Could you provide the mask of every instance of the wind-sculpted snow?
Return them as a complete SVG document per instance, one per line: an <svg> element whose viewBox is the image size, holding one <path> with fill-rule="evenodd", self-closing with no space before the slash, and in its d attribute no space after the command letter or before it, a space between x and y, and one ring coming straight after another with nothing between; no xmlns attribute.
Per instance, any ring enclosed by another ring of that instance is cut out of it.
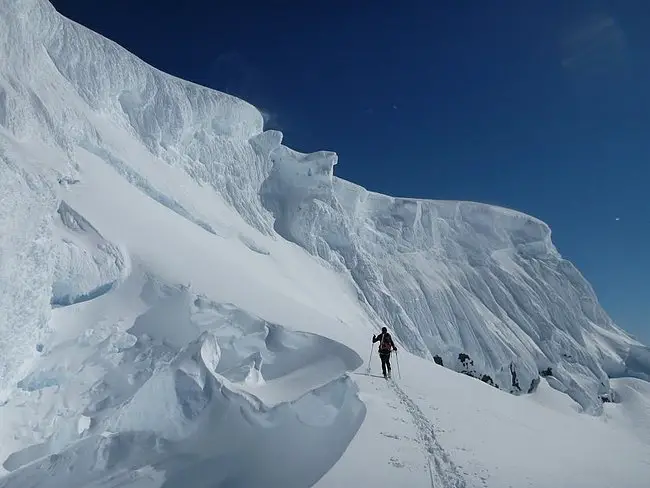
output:
<svg viewBox="0 0 650 488"><path fill-rule="evenodd" d="M52 294L52 305L57 306L63 306L95 298L100 295L107 292L128 274L128 255L113 244L107 241L79 214L63 201L57 210L61 221L57 228L61 236L56 246L55 253L56 258Z"/></svg>
<svg viewBox="0 0 650 488"><path fill-rule="evenodd" d="M117 324L63 343L47 353L38 369L20 384L32 385L3 407L5 413L20 409L38 413L40 400L53 388L75 393L33 419L33 431L42 433L43 441L10 455L3 466L12 473L0 481L0 487L95 486L242 486L259 487L271 485L297 488L312 485L336 462L364 419L365 407L358 399L356 386L343 374L363 363L357 354L340 344L320 336L288 331L279 326L254 317L230 305L219 304L191 294L185 287L171 287L152 279L142 281L132 276L126 287L143 282L141 298L147 310L135 319L133 326L124 330ZM110 306L110 294L97 299L94 306ZM141 484L143 472L157 480L158 484ZM77 307L86 307L89 303L80 303L65 310ZM132 474L126 480L122 474L125 470ZM303 460L288 469L298 458Z"/></svg>
<svg viewBox="0 0 650 488"><path fill-rule="evenodd" d="M0 78L0 125L19 139L38 137L63 150L68 155L70 168L77 169L75 148L83 148L98 155L150 196L211 231L216 232L191 209L187 209L165 188L161 188L135 164L128 164L138 155L124 150L123 137L130 137L140 142L149 153L164 163L184 170L200 183L212 187L253 226L265 232L271 229L269 217L259 204L257 190L268 171L268 158L259 156L247 139L262 133L263 117L259 111L244 101L170 76L151 67L116 44L59 15L46 0L0 0L0 48L5 76ZM113 123L113 131L97 128L107 122Z"/></svg>
<svg viewBox="0 0 650 488"><path fill-rule="evenodd" d="M45 66L47 60L40 55L47 54L51 68L56 69L73 90L93 109L111 117L113 109L122 106L134 131L152 149L160 145L175 146L207 132L224 136L234 136L244 139L261 132L263 120L258 110L240 99L180 80L152 68L116 44L58 15L48 2L41 0L2 0L1 4L4 31L2 48L9 63L20 63L27 71ZM16 46L6 46L12 40ZM38 48L45 48L42 54Z"/></svg>

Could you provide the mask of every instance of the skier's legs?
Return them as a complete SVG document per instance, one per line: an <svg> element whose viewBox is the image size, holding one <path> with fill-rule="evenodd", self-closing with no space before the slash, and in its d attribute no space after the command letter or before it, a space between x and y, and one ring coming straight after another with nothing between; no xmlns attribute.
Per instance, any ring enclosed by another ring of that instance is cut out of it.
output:
<svg viewBox="0 0 650 488"><path fill-rule="evenodd" d="M383 375L386 376L387 373L386 368L386 355L382 353L379 354L381 360L381 364L382 370Z"/></svg>
<svg viewBox="0 0 650 488"><path fill-rule="evenodd" d="M384 376L391 373L390 357L390 353L386 354L387 353L380 353L380 356L382 368L382 372Z"/></svg>

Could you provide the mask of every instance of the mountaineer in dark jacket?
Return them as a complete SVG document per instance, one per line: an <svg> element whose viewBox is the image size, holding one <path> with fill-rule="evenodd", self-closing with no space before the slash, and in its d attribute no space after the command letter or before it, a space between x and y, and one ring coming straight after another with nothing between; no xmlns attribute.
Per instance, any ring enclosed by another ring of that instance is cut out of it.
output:
<svg viewBox="0 0 650 488"><path fill-rule="evenodd" d="M379 342L379 348L378 350L382 368L383 376L386 378L391 376L390 356L392 351L397 351L391 336L387 331L387 327L382 327L382 332L378 336L373 335L372 343Z"/></svg>

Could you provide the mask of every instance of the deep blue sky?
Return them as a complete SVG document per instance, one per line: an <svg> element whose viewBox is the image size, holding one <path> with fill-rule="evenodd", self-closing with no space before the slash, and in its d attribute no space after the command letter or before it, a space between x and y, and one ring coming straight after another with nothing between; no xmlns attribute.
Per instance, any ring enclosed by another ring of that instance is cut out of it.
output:
<svg viewBox="0 0 650 488"><path fill-rule="evenodd" d="M400 196L481 201L517 209L541 218L551 226L556 247L591 281L604 307L617 323L650 344L650 195L650 50L649 7L645 0L606 1L556 0L338 1L221 2L210 0L171 2L117 0L53 0L59 12L110 38L163 71L240 96L269 113L269 127L282 129L287 145L302 151L333 150L340 154L335 174L375 191Z"/></svg>

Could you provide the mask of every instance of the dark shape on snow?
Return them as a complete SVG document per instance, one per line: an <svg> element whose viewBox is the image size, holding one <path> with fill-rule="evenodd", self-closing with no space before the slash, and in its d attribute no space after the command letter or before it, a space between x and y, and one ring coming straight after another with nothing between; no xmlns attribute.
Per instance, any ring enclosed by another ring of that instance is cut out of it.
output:
<svg viewBox="0 0 650 488"><path fill-rule="evenodd" d="M541 380L540 376L536 378L534 378L531 382L531 384L528 390L528 394L530 394L534 392L537 388Z"/></svg>
<svg viewBox="0 0 650 488"><path fill-rule="evenodd" d="M391 375L390 355L392 351L396 351L397 349L393 341L391 336L388 332L386 327L382 327L382 332L378 336L373 335L372 342L380 342L378 351L381 360L382 372L384 377Z"/></svg>
<svg viewBox="0 0 650 488"><path fill-rule="evenodd" d="M473 368L474 364L473 360L465 353L460 353L458 357L462 367L460 372L469 376L476 378L481 378Z"/></svg>
<svg viewBox="0 0 650 488"><path fill-rule="evenodd" d="M468 360L470 364L473 365L473 361L468 355L464 353L460 353L458 357L458 360L465 365L464 363Z"/></svg>
<svg viewBox="0 0 650 488"><path fill-rule="evenodd" d="M521 392L521 388L518 381L516 370L514 363L510 362L510 369L512 381L512 387L516 389L517 391Z"/></svg>
<svg viewBox="0 0 650 488"><path fill-rule="evenodd" d="M481 381L482 381L493 386L495 386L495 384L490 375L485 374L481 377Z"/></svg>
<svg viewBox="0 0 650 488"><path fill-rule="evenodd" d="M433 359L434 359L434 363L441 366L444 366L443 361L441 357L437 355L435 355Z"/></svg>
<svg viewBox="0 0 650 488"><path fill-rule="evenodd" d="M600 400L604 403L619 403L620 400L614 390L612 390L608 393L600 396Z"/></svg>
<svg viewBox="0 0 650 488"><path fill-rule="evenodd" d="M542 377L546 377L554 375L553 374L551 366L546 369L541 371L540 374Z"/></svg>

